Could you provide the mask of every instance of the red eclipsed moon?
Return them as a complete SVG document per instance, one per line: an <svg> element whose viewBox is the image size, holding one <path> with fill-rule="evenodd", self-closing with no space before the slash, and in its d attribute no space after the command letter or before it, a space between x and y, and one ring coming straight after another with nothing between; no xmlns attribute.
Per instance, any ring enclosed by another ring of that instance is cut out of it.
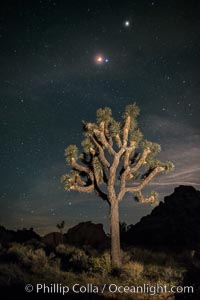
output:
<svg viewBox="0 0 200 300"><path fill-rule="evenodd" d="M102 55L96 55L95 58L95 63L98 64L108 63L109 61L109 60L106 56L106 58Z"/></svg>
<svg viewBox="0 0 200 300"><path fill-rule="evenodd" d="M95 58L96 63L100 64L103 63L104 59L103 60L103 56L99 55L98 54Z"/></svg>

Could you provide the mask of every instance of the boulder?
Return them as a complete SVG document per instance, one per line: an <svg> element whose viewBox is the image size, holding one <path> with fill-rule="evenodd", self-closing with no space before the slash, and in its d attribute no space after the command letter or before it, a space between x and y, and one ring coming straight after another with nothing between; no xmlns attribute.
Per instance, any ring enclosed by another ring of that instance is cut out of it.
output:
<svg viewBox="0 0 200 300"><path fill-rule="evenodd" d="M193 186L178 186L171 195L165 197L163 202L160 203L151 213L151 214L144 217L135 225L129 226L128 230L123 237L124 242L129 245L137 245L145 247L152 247L154 248L159 247L176 248L197 249L200 245L200 191L197 191Z"/></svg>
<svg viewBox="0 0 200 300"><path fill-rule="evenodd" d="M55 248L60 244L61 244L65 243L65 239L64 235L59 232L52 232L48 234L43 237L42 238L42 242L47 245L52 247Z"/></svg>
<svg viewBox="0 0 200 300"><path fill-rule="evenodd" d="M66 241L67 243L72 244L76 246L90 246L94 248L101 249L105 248L108 244L109 243L109 239L107 235L105 233L103 229L103 225L101 224L95 224L90 221L86 222L82 222L75 226L69 229L66 235L65 234Z"/></svg>

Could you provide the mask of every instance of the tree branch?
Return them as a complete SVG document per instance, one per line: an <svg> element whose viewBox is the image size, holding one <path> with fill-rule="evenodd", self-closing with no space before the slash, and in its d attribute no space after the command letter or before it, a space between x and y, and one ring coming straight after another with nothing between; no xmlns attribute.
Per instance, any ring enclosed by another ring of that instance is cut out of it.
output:
<svg viewBox="0 0 200 300"><path fill-rule="evenodd" d="M122 175L120 183L120 191L117 197L117 200L120 201L123 199L124 195L128 192L132 193L135 192L140 192L155 176L159 173L165 171L165 168L163 167L157 167L152 170L149 174L139 185L132 187L126 187L126 178L127 174L129 171L129 166L124 172Z"/></svg>
<svg viewBox="0 0 200 300"><path fill-rule="evenodd" d="M99 158L103 166L109 168L110 166L110 164L107 160L104 154L103 148L102 147L98 142L95 137L91 135L92 136L90 136L93 142L98 149L99 153Z"/></svg>
<svg viewBox="0 0 200 300"><path fill-rule="evenodd" d="M127 146L128 138L130 127L131 117L128 115L127 114L125 121L125 123L123 133L123 146L125 147Z"/></svg>
<svg viewBox="0 0 200 300"><path fill-rule="evenodd" d="M73 168L81 172L86 172L84 173L89 174L90 172L89 168L86 167L79 164L75 161L76 160L72 158L71 160L71 164Z"/></svg>
<svg viewBox="0 0 200 300"><path fill-rule="evenodd" d="M149 174L142 182L142 183L137 186L133 187L128 187L126 188L126 192L138 192L142 190L158 173L165 171L165 168L163 167L157 167L153 169Z"/></svg>
<svg viewBox="0 0 200 300"><path fill-rule="evenodd" d="M127 177L130 171L130 163L129 158L130 160L130 154L135 148L135 143L132 143L132 146L127 148L126 149L125 155L124 158L124 163L121 171L120 182L120 191L117 197L118 201L121 201L125 193L125 190Z"/></svg>
<svg viewBox="0 0 200 300"><path fill-rule="evenodd" d="M89 193L93 191L94 191L94 184L92 184L88 186L80 186L75 183L74 182L70 188L70 190L75 190L81 192Z"/></svg>
<svg viewBox="0 0 200 300"><path fill-rule="evenodd" d="M110 134L109 130L107 126L105 126L105 130L104 133L105 131L105 136L108 140L109 145L112 147L113 147L113 140L111 135Z"/></svg>
<svg viewBox="0 0 200 300"><path fill-rule="evenodd" d="M106 138L105 133L105 123L103 122L101 122L99 126L99 129L101 130L95 130L94 133L95 131L99 134L102 145L104 145L110 154L114 156L116 153L112 146L109 144Z"/></svg>
<svg viewBox="0 0 200 300"><path fill-rule="evenodd" d="M123 154L125 151L124 147L123 149L122 147L119 152L115 154L113 162L111 168L110 166L110 171L108 181L108 194L110 199L114 199L114 202L116 198L116 194L114 186L115 184L116 174L117 168L119 164L120 159Z"/></svg>
<svg viewBox="0 0 200 300"><path fill-rule="evenodd" d="M149 148L146 148L146 150L145 148L141 157L133 168L130 168L129 173L127 175L127 179L130 179L134 177L134 175L133 174L137 172L141 166L145 164L145 161L148 155L151 151Z"/></svg>
<svg viewBox="0 0 200 300"><path fill-rule="evenodd" d="M82 186L85 186L86 184L87 183L83 180L82 180L80 175L78 175L76 179L76 182Z"/></svg>
<svg viewBox="0 0 200 300"><path fill-rule="evenodd" d="M122 142L119 134L116 134L115 139L116 143L119 149L120 148L122 147Z"/></svg>
<svg viewBox="0 0 200 300"><path fill-rule="evenodd" d="M130 154L135 150L136 144L137 143L132 142L130 147L127 147L125 152L124 159L124 169L125 169L129 166L131 162L130 161Z"/></svg>

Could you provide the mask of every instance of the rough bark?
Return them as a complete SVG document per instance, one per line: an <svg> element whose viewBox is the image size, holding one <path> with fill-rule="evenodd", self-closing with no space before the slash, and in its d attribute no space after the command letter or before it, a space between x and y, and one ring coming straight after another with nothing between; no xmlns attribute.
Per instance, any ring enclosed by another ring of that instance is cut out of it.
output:
<svg viewBox="0 0 200 300"><path fill-rule="evenodd" d="M110 207L110 224L111 242L111 255L112 263L113 267L118 267L118 269L121 265L121 261L120 244L120 239L119 220L119 211L118 202L116 201L112 201Z"/></svg>

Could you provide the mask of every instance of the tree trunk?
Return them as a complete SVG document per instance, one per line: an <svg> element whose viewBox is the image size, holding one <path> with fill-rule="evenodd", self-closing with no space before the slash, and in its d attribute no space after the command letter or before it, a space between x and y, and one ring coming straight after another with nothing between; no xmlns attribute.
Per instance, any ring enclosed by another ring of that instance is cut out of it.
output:
<svg viewBox="0 0 200 300"><path fill-rule="evenodd" d="M118 202L113 200L110 206L110 224L111 242L111 255L112 265L115 267L119 267L121 266L121 262L120 243L120 239L119 220L119 211Z"/></svg>

